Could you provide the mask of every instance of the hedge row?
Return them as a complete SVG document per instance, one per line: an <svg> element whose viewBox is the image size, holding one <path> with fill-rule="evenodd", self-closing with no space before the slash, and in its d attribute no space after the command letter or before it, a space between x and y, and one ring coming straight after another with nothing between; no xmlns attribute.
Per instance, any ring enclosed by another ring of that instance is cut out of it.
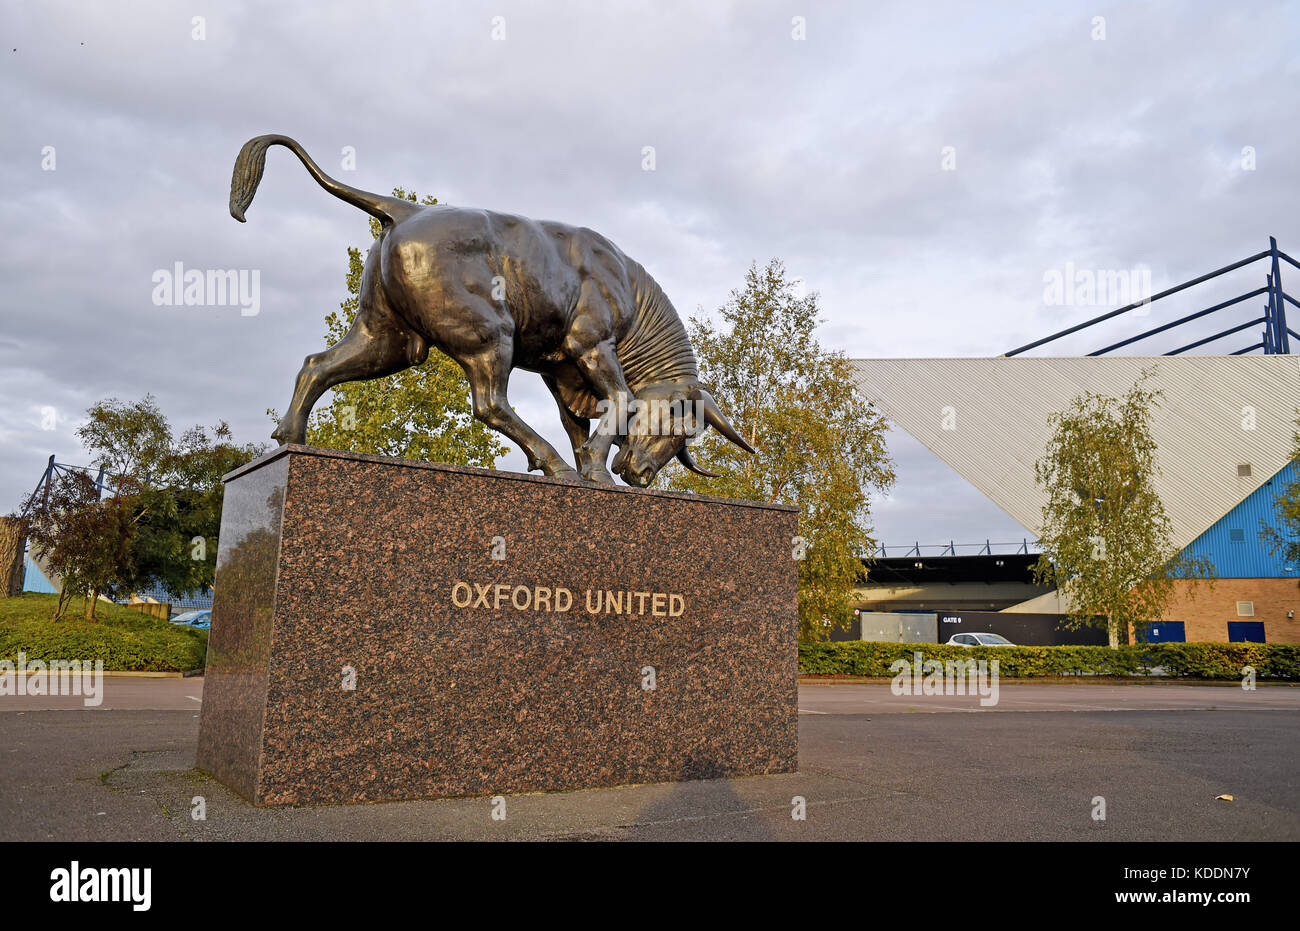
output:
<svg viewBox="0 0 1300 931"><path fill-rule="evenodd" d="M97 607L98 622L92 623L80 617L81 602L77 601L63 620L56 622L49 620L58 596L24 592L20 597L0 599L0 659L16 663L21 652L29 663L34 660L103 661L104 671L167 671L182 672L204 667L208 638L208 632L172 624L121 606L103 603Z"/></svg>
<svg viewBox="0 0 1300 931"><path fill-rule="evenodd" d="M1015 678L1074 675L1133 676L1161 674L1171 677L1241 680L1243 666L1254 667L1258 679L1300 680L1300 645L1239 643L1172 643L1128 645L1114 649L1104 646L1058 646L964 647L942 644L851 641L806 643L799 646L799 665L801 673L813 675L849 675L871 677L891 677L890 664L900 659L912 662L914 653L921 652L923 660L998 659L1000 677Z"/></svg>

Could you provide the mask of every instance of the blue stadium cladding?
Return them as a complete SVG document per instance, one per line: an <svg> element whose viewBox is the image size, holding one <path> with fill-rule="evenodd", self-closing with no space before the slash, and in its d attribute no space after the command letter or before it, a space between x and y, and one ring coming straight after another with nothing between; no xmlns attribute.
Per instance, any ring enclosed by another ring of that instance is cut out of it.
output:
<svg viewBox="0 0 1300 931"><path fill-rule="evenodd" d="M155 587L140 593L146 597L158 601L170 603L174 612L196 609L211 610L213 598L210 590L176 595L159 586ZM52 585L29 555L25 555L24 592L51 594L57 594L57 589Z"/></svg>
<svg viewBox="0 0 1300 931"><path fill-rule="evenodd" d="M1300 564L1289 564L1280 556L1273 553L1268 543L1261 541L1260 532L1264 526L1277 527L1275 502L1286 486L1298 480L1297 463L1293 461L1278 472L1193 541L1184 551L1190 555L1208 557L1215 567L1215 575L1220 578L1279 578L1300 577Z"/></svg>
<svg viewBox="0 0 1300 931"><path fill-rule="evenodd" d="M56 595L57 591L41 572L29 555L25 555L25 570L23 591Z"/></svg>

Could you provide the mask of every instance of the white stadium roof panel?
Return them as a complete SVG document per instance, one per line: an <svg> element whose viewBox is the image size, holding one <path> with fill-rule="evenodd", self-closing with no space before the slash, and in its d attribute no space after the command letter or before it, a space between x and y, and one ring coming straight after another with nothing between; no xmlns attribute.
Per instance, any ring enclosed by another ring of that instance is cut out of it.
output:
<svg viewBox="0 0 1300 931"><path fill-rule="evenodd" d="M1165 392L1153 419L1153 435L1159 449L1156 488L1171 518L1175 545L1181 549L1289 462L1297 407L1300 403L1300 357L1289 355L1224 356L890 359L852 360L858 390L899 427L917 439L1024 527L1037 530L1043 499L1034 479L1034 464L1043 454L1049 437L1047 418L1085 392L1122 396L1147 367L1157 370L1148 384ZM1238 464L1251 464L1251 476L1238 477Z"/></svg>

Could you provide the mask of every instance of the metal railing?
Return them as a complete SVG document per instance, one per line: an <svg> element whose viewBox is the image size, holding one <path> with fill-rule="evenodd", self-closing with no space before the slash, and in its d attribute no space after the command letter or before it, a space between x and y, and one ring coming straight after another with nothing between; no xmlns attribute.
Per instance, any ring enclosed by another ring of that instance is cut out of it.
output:
<svg viewBox="0 0 1300 931"><path fill-rule="evenodd" d="M957 544L951 541L945 544L931 544L923 545L918 542L908 545L891 545L879 544L872 555L877 558L934 556L1035 554L1041 552L1041 546L1038 541L1025 538L1019 542L995 543L987 540L983 543L969 543Z"/></svg>
<svg viewBox="0 0 1300 931"><path fill-rule="evenodd" d="M113 478L102 467L97 470L93 467L79 466L56 462L55 455L50 455L45 469L33 492L28 498L20 516L26 516L39 496L43 504L47 503L52 483L55 477L60 474L70 474L75 472L87 475L95 474L94 485L101 498L106 490L112 488Z"/></svg>
<svg viewBox="0 0 1300 931"><path fill-rule="evenodd" d="M1284 261L1300 270L1300 263L1278 249L1275 237L1270 237L1268 249L1206 274L1174 286L1149 297L1113 310L1005 353L1006 358L1015 356L1132 311L1147 307L1157 301L1266 258L1270 262L1265 285L1204 309L1111 344L1087 355L1099 356L1261 296L1266 298L1263 315L1186 344L1162 355L1178 355L1230 335L1263 324L1260 341L1229 354L1240 355L1262 349L1265 354L1288 354L1290 337L1300 340L1300 335L1289 329L1286 319L1286 303L1300 308L1300 302L1283 291L1280 274L1280 263Z"/></svg>

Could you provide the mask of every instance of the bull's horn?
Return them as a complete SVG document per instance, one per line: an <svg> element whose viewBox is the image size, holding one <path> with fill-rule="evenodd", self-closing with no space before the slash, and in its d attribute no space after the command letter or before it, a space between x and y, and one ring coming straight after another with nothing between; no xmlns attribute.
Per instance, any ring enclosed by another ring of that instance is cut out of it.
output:
<svg viewBox="0 0 1300 931"><path fill-rule="evenodd" d="M756 451L748 444L720 410L711 394L702 388L697 388L692 397L702 403L706 423L712 426L724 437L747 452L752 454Z"/></svg>
<svg viewBox="0 0 1300 931"><path fill-rule="evenodd" d="M703 476L713 478L720 477L716 474L708 472L700 468L693 459L688 447L683 446L676 458L687 468L691 471Z"/></svg>

